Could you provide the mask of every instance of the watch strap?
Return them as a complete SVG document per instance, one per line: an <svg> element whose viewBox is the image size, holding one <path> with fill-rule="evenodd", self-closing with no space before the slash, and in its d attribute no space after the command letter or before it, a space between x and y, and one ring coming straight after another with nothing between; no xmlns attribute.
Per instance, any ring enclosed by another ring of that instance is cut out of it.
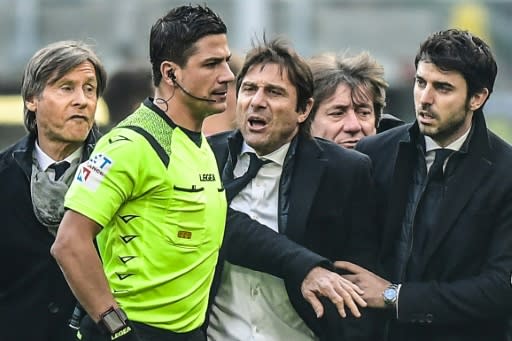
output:
<svg viewBox="0 0 512 341"><path fill-rule="evenodd" d="M128 325L127 323L128 319L126 313L120 308L109 307L109 309L100 315L100 319L98 323L107 333L111 335L116 333L124 328Z"/></svg>

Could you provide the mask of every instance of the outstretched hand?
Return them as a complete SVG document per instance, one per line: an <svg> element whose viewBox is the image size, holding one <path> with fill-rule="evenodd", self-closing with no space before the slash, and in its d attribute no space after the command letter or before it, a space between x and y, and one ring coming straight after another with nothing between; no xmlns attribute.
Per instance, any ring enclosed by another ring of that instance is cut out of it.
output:
<svg viewBox="0 0 512 341"><path fill-rule="evenodd" d="M345 307L348 307L352 314L356 317L360 317L361 314L357 306L364 307L368 306L361 296L365 293L359 287L336 273L317 266L311 270L305 278L301 286L301 292L306 301L310 303L315 312L317 317L323 316L324 312L324 308L317 296L322 296L326 297L335 304L340 316L344 318L347 317Z"/></svg>

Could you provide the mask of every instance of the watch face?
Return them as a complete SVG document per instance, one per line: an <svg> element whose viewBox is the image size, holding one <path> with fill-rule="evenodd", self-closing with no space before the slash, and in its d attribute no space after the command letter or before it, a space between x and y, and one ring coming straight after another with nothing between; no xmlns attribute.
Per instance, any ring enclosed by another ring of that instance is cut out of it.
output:
<svg viewBox="0 0 512 341"><path fill-rule="evenodd" d="M393 288L387 288L384 292L383 294L385 299L389 301L393 301L396 297L397 293L397 290Z"/></svg>
<svg viewBox="0 0 512 341"><path fill-rule="evenodd" d="M106 312L102 315L100 320L109 332L113 334L120 330L126 326L126 316L121 309L114 309L112 308Z"/></svg>

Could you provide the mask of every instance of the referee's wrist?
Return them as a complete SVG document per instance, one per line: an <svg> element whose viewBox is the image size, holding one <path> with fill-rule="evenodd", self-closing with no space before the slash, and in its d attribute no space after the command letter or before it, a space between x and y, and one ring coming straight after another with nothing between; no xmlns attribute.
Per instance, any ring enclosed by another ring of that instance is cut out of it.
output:
<svg viewBox="0 0 512 341"><path fill-rule="evenodd" d="M100 315L100 319L97 323L100 328L108 335L113 335L124 329L128 326L128 318L125 312L121 308L112 306Z"/></svg>

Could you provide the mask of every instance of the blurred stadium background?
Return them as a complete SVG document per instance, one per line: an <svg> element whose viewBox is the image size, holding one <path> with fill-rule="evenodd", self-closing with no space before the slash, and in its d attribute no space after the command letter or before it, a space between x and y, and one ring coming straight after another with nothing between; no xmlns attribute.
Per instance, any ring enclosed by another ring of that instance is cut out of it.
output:
<svg viewBox="0 0 512 341"><path fill-rule="evenodd" d="M364 50L368 51L384 65L389 86L387 111L409 121L413 119L412 89L414 70L413 60L419 44L431 32L451 27L465 28L486 39L493 48L498 62L499 72L494 94L490 98L485 110L491 129L512 143L512 0L461 1L449 0L210 0L202 1L218 12L226 22L232 51L243 55L254 38L261 37L264 31L268 37L279 34L289 38L297 49L306 57L325 51L357 53ZM65 39L80 39L92 44L104 62L110 75L118 71L148 65L148 40L151 24L171 8L189 2L165 0L0 0L0 121L0 149L17 140L24 132L22 125L22 103L18 95L22 71L27 61L35 51L49 42ZM109 123L109 110L103 101L98 112L98 123L107 130Z"/></svg>

